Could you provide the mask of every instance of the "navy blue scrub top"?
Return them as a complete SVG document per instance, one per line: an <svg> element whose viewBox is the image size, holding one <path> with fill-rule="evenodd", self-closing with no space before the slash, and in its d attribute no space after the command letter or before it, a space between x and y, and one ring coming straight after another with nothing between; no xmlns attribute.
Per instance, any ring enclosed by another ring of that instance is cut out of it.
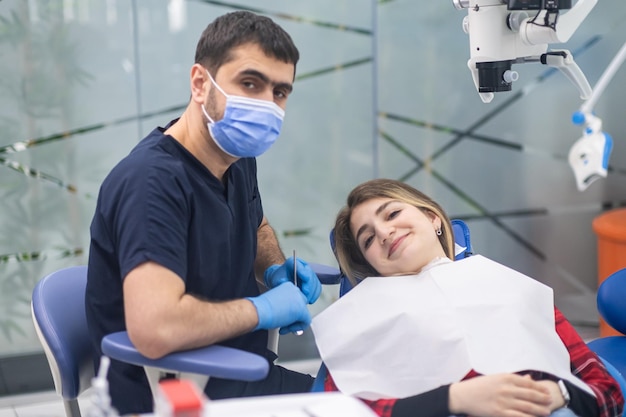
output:
<svg viewBox="0 0 626 417"><path fill-rule="evenodd" d="M91 226L91 239L86 296L86 312L93 345L98 353L97 362L101 354L100 341L107 334L125 329L122 288L123 278L134 268L147 261L153 261L173 271L185 281L186 292L210 300L227 300L259 295L253 267L257 246L257 230L264 216L256 178L256 160L252 158L240 159L229 168L222 183L176 140L163 134L166 128L157 128L138 144L111 172L102 184ZM142 368L113 361L109 373L109 382L129 398L141 383L145 395L145 376ZM254 352L273 360L276 356L267 349L267 331L257 331L221 343Z"/></svg>

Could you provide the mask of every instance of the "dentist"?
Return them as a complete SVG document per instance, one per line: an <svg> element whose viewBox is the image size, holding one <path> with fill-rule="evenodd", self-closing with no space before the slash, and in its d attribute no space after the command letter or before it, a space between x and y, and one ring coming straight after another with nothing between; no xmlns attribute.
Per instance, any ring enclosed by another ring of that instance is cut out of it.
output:
<svg viewBox="0 0 626 417"><path fill-rule="evenodd" d="M280 328L282 333L299 331L309 326L311 319L306 305L316 301L321 291L319 280L306 263L292 258L285 260L274 232L264 215L257 183L256 157L267 151L279 136L287 100L292 90L299 53L288 34L269 18L238 10L218 17L202 33L190 73L191 98L185 112L177 119L152 131L110 173L102 184L92 222L86 298L86 312L98 364L101 339L108 334L126 329L134 346L147 357L157 358L173 352L217 343L249 351L266 357L270 365L269 377L256 383L212 378L204 389L210 399L310 391L312 377L273 365L277 355L267 349L268 329ZM152 412L152 397L143 369L113 360L108 375L113 406L122 414ZM292 283L294 262L298 263L298 288Z"/></svg>

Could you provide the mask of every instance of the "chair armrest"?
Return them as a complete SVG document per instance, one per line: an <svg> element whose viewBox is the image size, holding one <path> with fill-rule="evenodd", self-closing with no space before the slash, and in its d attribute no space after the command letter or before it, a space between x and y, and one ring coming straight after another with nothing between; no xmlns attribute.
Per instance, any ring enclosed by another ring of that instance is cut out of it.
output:
<svg viewBox="0 0 626 417"><path fill-rule="evenodd" d="M610 362L622 375L626 375L626 355L623 353L626 352L626 336L608 336L604 337L601 337L588 342L587 346L604 360Z"/></svg>
<svg viewBox="0 0 626 417"><path fill-rule="evenodd" d="M599 355L600 358L612 377L617 381L623 394L626 393L626 380L620 371L610 362L603 357Z"/></svg>
<svg viewBox="0 0 626 417"><path fill-rule="evenodd" d="M139 353L130 340L126 331L109 334L104 337L101 344L103 353L113 359L140 366L162 369L167 371L192 373L227 379L250 381L260 380L266 377L269 371L268 361L263 357L243 350L217 345L213 345L201 348L172 353L158 359L150 359Z"/></svg>
<svg viewBox="0 0 626 417"><path fill-rule="evenodd" d="M341 279L342 275L339 269L337 268L322 264L312 263L307 264L311 267L318 277L321 283L327 285L332 285L339 284Z"/></svg>

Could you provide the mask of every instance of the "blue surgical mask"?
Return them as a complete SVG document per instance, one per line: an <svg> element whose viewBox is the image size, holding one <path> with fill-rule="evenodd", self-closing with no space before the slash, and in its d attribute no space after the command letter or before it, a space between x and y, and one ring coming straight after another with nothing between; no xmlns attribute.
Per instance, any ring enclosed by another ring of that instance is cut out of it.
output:
<svg viewBox="0 0 626 417"><path fill-rule="evenodd" d="M209 77L214 86L226 97L226 104L223 118L217 122L210 118L203 104L202 109L203 113L208 120L207 127L214 141L222 151L234 157L258 157L270 148L279 136L285 111L273 102L245 97L226 94L207 71Z"/></svg>

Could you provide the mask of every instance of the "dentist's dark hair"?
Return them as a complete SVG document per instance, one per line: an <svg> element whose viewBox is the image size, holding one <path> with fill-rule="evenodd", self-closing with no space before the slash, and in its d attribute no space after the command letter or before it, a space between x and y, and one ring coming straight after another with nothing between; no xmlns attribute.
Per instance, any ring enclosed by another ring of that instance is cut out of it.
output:
<svg viewBox="0 0 626 417"><path fill-rule="evenodd" d="M299 52L290 35L270 18L258 15L248 11L235 11L218 17L205 28L198 42L195 55L195 62L200 64L209 70L214 78L218 69L224 64L235 58L232 54L233 49L244 44L250 43L258 45L267 56L286 63L294 64L294 78L295 76L295 67L299 59Z"/></svg>

